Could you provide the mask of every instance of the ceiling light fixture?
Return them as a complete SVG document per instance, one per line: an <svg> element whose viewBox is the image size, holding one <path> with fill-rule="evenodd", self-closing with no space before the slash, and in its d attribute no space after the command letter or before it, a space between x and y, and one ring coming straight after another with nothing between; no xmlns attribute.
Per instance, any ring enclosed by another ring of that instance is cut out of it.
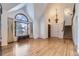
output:
<svg viewBox="0 0 79 59"><path fill-rule="evenodd" d="M59 19L58 18L57 12L57 8L56 11L56 17L55 21L57 24Z"/></svg>

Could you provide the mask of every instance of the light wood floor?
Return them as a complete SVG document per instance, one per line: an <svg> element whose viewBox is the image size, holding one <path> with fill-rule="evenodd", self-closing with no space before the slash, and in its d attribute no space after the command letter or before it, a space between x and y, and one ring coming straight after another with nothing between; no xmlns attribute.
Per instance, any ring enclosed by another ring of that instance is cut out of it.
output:
<svg viewBox="0 0 79 59"><path fill-rule="evenodd" d="M65 39L65 43L63 39L53 38L50 39L35 39L23 40L19 42L12 43L7 46L3 47L0 47L0 55L2 55L6 56L4 55L9 56L13 56L11 55L18 56L74 56L76 53L74 49L74 47L73 43L71 39Z"/></svg>

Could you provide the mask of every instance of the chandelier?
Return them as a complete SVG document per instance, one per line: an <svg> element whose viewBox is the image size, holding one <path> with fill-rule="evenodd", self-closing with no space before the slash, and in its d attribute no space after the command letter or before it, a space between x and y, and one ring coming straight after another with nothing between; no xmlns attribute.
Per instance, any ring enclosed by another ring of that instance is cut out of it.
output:
<svg viewBox="0 0 79 59"><path fill-rule="evenodd" d="M55 21L57 24L59 19L58 18L57 12L57 8L56 11L56 17Z"/></svg>

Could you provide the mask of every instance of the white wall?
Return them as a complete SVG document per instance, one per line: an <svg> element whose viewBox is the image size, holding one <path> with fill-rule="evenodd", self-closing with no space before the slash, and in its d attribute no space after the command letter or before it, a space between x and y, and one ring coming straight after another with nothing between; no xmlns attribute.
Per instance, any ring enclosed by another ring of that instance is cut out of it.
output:
<svg viewBox="0 0 79 59"><path fill-rule="evenodd" d="M51 23L51 37L56 37L63 38L63 30L62 32L63 28L63 22L64 24L63 20L64 22L63 11L62 13L63 10L62 9L58 9L59 13L58 14L58 20L59 18L58 23L55 22L55 18L52 18L51 21L52 25Z"/></svg>
<svg viewBox="0 0 79 59"><path fill-rule="evenodd" d="M39 33L39 38L45 39L46 37L47 39L47 35L46 31L47 33L46 28L47 30L46 25L47 24L46 21L45 16L46 12L45 14L46 10L47 4L39 3L41 4L34 4L34 6L35 10L34 8L35 14L35 18L38 22L38 28L39 26L38 31L39 31L38 35Z"/></svg>
<svg viewBox="0 0 79 59"><path fill-rule="evenodd" d="M78 44L77 49L79 55L79 14L78 14L78 22L77 22L77 36L76 37L77 37L77 44ZM78 4L79 7L79 4ZM78 13L79 13L79 12Z"/></svg>
<svg viewBox="0 0 79 59"><path fill-rule="evenodd" d="M26 3L25 10L24 10L27 14L28 12L28 14L32 21L33 19L34 21L34 15L35 17L34 12L34 4L32 3L28 3L27 5Z"/></svg>
<svg viewBox="0 0 79 59"><path fill-rule="evenodd" d="M33 3L28 3L26 6L25 12L28 13L28 14L30 18L33 22L33 38L35 38L35 39L39 37L39 22L36 18L35 14L34 5Z"/></svg>
<svg viewBox="0 0 79 59"><path fill-rule="evenodd" d="M79 33L79 4L76 4L75 9L75 15L73 21L72 31L73 35L73 40L77 50L78 54L79 54L79 35L78 37Z"/></svg>
<svg viewBox="0 0 79 59"><path fill-rule="evenodd" d="M71 25L72 23L72 16L74 15L70 15L74 13L73 12L74 4L72 3L66 3L66 5L64 5L64 14L65 26Z"/></svg>
<svg viewBox="0 0 79 59"><path fill-rule="evenodd" d="M38 22L34 25L37 25L36 29L37 27L36 31L38 31L39 32L35 35L38 35L38 38L43 38L43 39L47 38L46 33L46 28L44 27L46 27L45 23L46 25L45 20L46 22L45 18L44 14L45 16L45 12L47 4L44 4L40 3L38 4L34 4L34 11L35 15L34 13L35 17L35 21L33 22L37 21Z"/></svg>
<svg viewBox="0 0 79 59"><path fill-rule="evenodd" d="M42 33L47 33L42 31L44 30L45 32L44 26L42 29L41 26L41 20L43 21L43 25L42 26L44 25L44 21L43 20L45 20L43 15L45 10L46 4L33 4L31 3L26 5L26 10L25 8L26 14L27 12L33 22L33 36L35 39L38 38L42 38L43 37Z"/></svg>
<svg viewBox="0 0 79 59"><path fill-rule="evenodd" d="M44 39L48 38L48 34L47 25L46 17L44 15L41 20L40 18L40 38Z"/></svg>
<svg viewBox="0 0 79 59"><path fill-rule="evenodd" d="M79 33L79 4L77 2L76 7L76 15L74 19L76 21L74 22L76 26L74 28L75 30L73 34L75 33L75 36L73 36L74 38L75 46L76 44L78 55L79 53L79 35L78 37Z"/></svg>
<svg viewBox="0 0 79 59"><path fill-rule="evenodd" d="M77 45L77 28L78 22L77 24L78 18L77 14L75 14L73 21L72 32L73 36L73 40L76 47Z"/></svg>
<svg viewBox="0 0 79 59"><path fill-rule="evenodd" d="M1 42L1 46L3 46L7 45L8 35L8 28L7 24L8 26L7 21L7 13L8 15L7 11L3 11L3 14L1 16L1 34L2 38ZM6 30L5 31L5 29L6 29Z"/></svg>

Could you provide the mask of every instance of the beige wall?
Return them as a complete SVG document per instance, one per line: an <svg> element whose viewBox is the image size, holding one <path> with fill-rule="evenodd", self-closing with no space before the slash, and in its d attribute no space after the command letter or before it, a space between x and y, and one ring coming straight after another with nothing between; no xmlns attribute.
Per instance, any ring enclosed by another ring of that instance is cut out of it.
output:
<svg viewBox="0 0 79 59"><path fill-rule="evenodd" d="M53 5L51 4L47 7L50 9L47 9L47 11L45 15L46 15L46 20L48 25L48 19L52 20L51 21L50 25L51 23L51 37L56 37L63 38L63 33L62 29L63 31L63 26L64 16L63 7L61 7L61 4L55 4ZM56 14L56 10L57 8L58 20L59 18L58 23L55 22ZM48 30L48 29L49 28L45 29Z"/></svg>

